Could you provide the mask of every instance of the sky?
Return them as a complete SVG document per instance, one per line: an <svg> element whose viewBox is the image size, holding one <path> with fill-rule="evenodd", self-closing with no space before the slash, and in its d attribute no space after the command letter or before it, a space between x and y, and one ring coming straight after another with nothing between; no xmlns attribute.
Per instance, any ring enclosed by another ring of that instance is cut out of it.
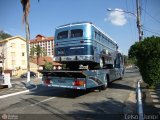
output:
<svg viewBox="0 0 160 120"><path fill-rule="evenodd" d="M54 36L55 28L62 25L75 22L90 21L101 29L117 42L119 49L123 54L127 55L129 49L131 45L138 41L138 32L136 22L136 4L136 0L38 0L30 0L31 2L29 18L30 31L31 35L31 39L34 39L36 35L41 34L47 37ZM22 6L20 2L22 0L0 0L0 29L14 36L20 35L25 38L25 27L22 21L22 16L23 14L22 10ZM160 0L139 0L141 7L141 19L144 37L149 37L153 35L160 36ZM116 11L107 11L107 9L117 10L121 10L129 12L134 13L135 15Z"/></svg>

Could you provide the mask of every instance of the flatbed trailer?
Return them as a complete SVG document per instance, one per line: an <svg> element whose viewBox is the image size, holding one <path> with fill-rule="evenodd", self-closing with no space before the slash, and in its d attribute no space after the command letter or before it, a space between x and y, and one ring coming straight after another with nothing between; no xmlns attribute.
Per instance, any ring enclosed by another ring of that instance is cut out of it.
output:
<svg viewBox="0 0 160 120"><path fill-rule="evenodd" d="M68 70L55 70L47 71L49 70L44 70L38 71L43 74L42 81L43 81L43 85L53 87L65 88L74 89L78 89L85 90L89 88L96 88L94 87L100 88L103 90L107 88L110 82L116 79L120 79L122 78L124 73L120 70L118 69L102 69L98 70L78 70L74 71Z"/></svg>

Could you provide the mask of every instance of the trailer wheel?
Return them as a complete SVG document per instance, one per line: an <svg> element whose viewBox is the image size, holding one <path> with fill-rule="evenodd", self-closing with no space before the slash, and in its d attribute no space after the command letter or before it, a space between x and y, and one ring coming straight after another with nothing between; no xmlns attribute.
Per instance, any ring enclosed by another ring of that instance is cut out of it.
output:
<svg viewBox="0 0 160 120"><path fill-rule="evenodd" d="M101 86L101 88L102 90L106 90L109 84L109 76L107 74L105 78L106 82L104 85Z"/></svg>

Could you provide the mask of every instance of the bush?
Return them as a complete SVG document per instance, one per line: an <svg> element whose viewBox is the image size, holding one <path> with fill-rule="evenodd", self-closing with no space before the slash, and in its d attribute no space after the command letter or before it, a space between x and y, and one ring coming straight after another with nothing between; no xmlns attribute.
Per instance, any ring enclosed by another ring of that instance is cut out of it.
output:
<svg viewBox="0 0 160 120"><path fill-rule="evenodd" d="M47 70L52 70L53 66L51 62L46 62L44 65L44 69Z"/></svg>
<svg viewBox="0 0 160 120"><path fill-rule="evenodd" d="M142 41L131 46L130 50L129 51L129 56L134 57L137 59L137 64L140 70L140 72L144 81L145 82L151 86L157 86L155 85L160 84L160 37L153 37L155 36L146 38ZM134 47L134 51L133 49ZM135 52L132 52L133 51Z"/></svg>

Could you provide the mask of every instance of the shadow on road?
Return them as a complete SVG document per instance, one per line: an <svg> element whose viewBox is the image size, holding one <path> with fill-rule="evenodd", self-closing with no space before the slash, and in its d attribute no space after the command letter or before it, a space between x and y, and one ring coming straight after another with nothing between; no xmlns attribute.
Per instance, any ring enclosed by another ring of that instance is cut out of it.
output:
<svg viewBox="0 0 160 120"><path fill-rule="evenodd" d="M129 90L135 91L135 88L128 85L125 85L120 83L112 82L109 87L112 89L116 89Z"/></svg>
<svg viewBox="0 0 160 120"><path fill-rule="evenodd" d="M85 108L85 110L78 110L70 112L71 115L77 120L105 120L109 119L107 120L119 120L124 119L125 115L125 107L126 107L125 103L122 103L113 99L108 100L110 101L106 101L91 103L80 103L80 107L81 106ZM131 103L129 104L133 104L134 107L135 105L135 103Z"/></svg>
<svg viewBox="0 0 160 120"><path fill-rule="evenodd" d="M76 104L77 109L73 107L73 110L66 113L62 110L58 108L53 106L46 103L37 104L37 106L44 110L45 110L49 113L46 117L45 119L48 120L52 118L52 119L65 120L118 120L127 119L126 116L128 114L136 114L136 111L133 111L129 113L126 113L126 110L127 104L124 103L111 98L111 99L100 101L102 102L94 102L90 103L86 102L81 102ZM24 102L25 104L26 102L32 104L39 102L38 101L32 98L28 99L22 99ZM130 105L135 107L136 105L135 103L129 102ZM41 116L37 116L38 119ZM30 120L32 118L31 116ZM42 117L44 117L43 115ZM41 120L41 118L39 119Z"/></svg>
<svg viewBox="0 0 160 120"><path fill-rule="evenodd" d="M94 89L82 90L78 90L70 89L60 88L48 87L40 85L37 85L37 90L31 91L29 94L29 95L42 96L58 97L69 98L76 98L90 93L94 91Z"/></svg>

